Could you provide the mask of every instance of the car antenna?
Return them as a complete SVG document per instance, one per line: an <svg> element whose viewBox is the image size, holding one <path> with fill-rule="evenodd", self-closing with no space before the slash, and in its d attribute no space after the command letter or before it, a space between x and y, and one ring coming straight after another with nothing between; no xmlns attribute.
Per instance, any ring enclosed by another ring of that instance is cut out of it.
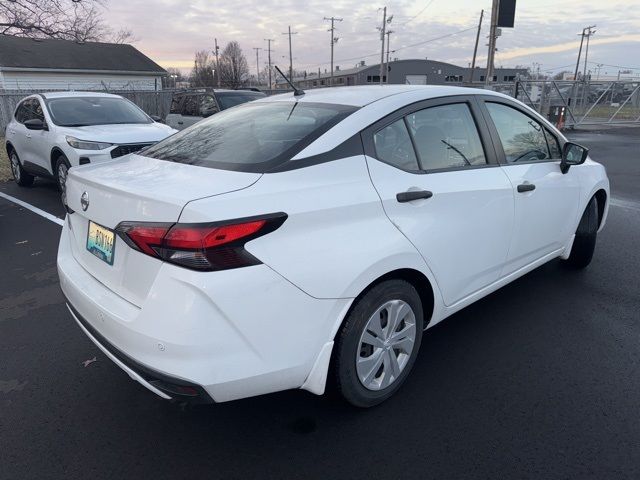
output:
<svg viewBox="0 0 640 480"><path fill-rule="evenodd" d="M294 96L301 96L305 94L305 92L301 89L296 88L292 82L285 75L279 68L279 67L274 65L274 67L278 73L282 76L293 89L294 91Z"/></svg>

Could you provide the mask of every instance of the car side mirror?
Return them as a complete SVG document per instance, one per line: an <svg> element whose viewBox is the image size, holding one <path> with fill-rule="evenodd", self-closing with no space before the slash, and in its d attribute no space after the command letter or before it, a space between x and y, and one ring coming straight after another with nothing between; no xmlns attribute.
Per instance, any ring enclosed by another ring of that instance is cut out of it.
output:
<svg viewBox="0 0 640 480"><path fill-rule="evenodd" d="M161 123L165 123L162 117L161 117L157 115L151 115L150 117L154 122Z"/></svg>
<svg viewBox="0 0 640 480"><path fill-rule="evenodd" d="M588 154L588 148L572 142L566 142L563 147L562 156L560 167L563 174L567 173L570 167L570 166L583 164L587 158Z"/></svg>
<svg viewBox="0 0 640 480"><path fill-rule="evenodd" d="M48 128L46 124L40 119L29 119L24 122L25 127L30 130L48 130Z"/></svg>

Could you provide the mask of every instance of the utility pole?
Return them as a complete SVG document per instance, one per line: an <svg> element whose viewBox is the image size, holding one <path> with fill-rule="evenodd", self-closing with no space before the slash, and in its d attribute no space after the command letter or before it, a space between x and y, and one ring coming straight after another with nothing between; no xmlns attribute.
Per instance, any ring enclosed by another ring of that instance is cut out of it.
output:
<svg viewBox="0 0 640 480"><path fill-rule="evenodd" d="M217 87L220 88L221 84L220 74L219 63L219 47L217 43L217 38L214 38L214 43L215 47L214 51L216 59L216 69L217 83Z"/></svg>
<svg viewBox="0 0 640 480"><path fill-rule="evenodd" d="M331 40L330 44L331 48L331 61L330 80L329 85L333 87L334 65L334 44L338 41L338 37L335 37L334 33L335 29L335 22L340 22L344 20L333 16L331 17L324 17L324 21L331 21L331 28L328 30L331 34Z"/></svg>
<svg viewBox="0 0 640 480"><path fill-rule="evenodd" d="M275 40L271 39L263 39L268 42L268 71L269 87L268 87L271 91L272 87L272 78L271 57L271 43Z"/></svg>
<svg viewBox="0 0 640 480"><path fill-rule="evenodd" d="M386 34L387 38L387 42L386 61L386 66L385 70L388 75L389 56L390 52L390 35L395 32L391 30L387 30Z"/></svg>
<svg viewBox="0 0 640 480"><path fill-rule="evenodd" d="M385 42L386 22L387 24L386 15L387 9L386 5L383 9L383 20L381 30L381 41L382 45L381 49L380 72L379 71L380 79L380 85L383 85L384 61Z"/></svg>
<svg viewBox="0 0 640 480"><path fill-rule="evenodd" d="M474 50L473 57L471 65L471 71L469 81L471 84L473 81L473 79L475 67L477 52L479 41L484 12L484 10L481 10L481 12L476 37Z"/></svg>
<svg viewBox="0 0 640 480"><path fill-rule="evenodd" d="M489 37L489 48L487 62L487 70L485 80L485 84L489 84L493 80L494 70L494 63L496 47L497 31L498 13L500 0L493 0L492 2L491 23Z"/></svg>
<svg viewBox="0 0 640 480"><path fill-rule="evenodd" d="M586 79L588 55L589 43L590 36L591 36L596 33L596 32L597 31L592 29L596 26L595 25L587 27L587 33L583 35L587 38L585 53L585 58L583 75L583 79Z"/></svg>
<svg viewBox="0 0 640 480"><path fill-rule="evenodd" d="M580 62L581 57L581 53L585 36L586 36L586 31L591 29L595 27L595 25L594 25L583 28L581 35L581 40L579 50L578 57L574 74L574 81L578 81L578 73Z"/></svg>
<svg viewBox="0 0 640 480"><path fill-rule="evenodd" d="M260 85L260 80L259 61L259 51L263 48L257 47L253 47L256 53L256 79L257 85Z"/></svg>
<svg viewBox="0 0 640 480"><path fill-rule="evenodd" d="M289 78L293 83L293 77L292 56L292 43L291 36L297 34L297 32L291 32L291 28L289 25L288 30L289 31L281 34L283 35L288 35L289 39L289 57L290 61L289 74Z"/></svg>

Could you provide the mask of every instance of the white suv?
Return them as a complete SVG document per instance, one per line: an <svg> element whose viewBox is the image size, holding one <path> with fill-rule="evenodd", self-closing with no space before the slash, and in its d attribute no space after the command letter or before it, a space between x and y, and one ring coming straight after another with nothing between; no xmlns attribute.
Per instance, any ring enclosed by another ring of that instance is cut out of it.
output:
<svg viewBox="0 0 640 480"><path fill-rule="evenodd" d="M345 398L356 406L372 406L391 396L408 376L420 346L422 331L546 262L559 257L575 269L588 266L608 211L609 183L603 166L587 158L587 149L569 141L547 121L518 101L497 93L455 87L373 86L320 89L270 97L223 111L117 163L72 169L67 182L67 214L58 251L59 280L75 320L102 351L136 380L163 398L224 401L291 388L323 394L328 374Z"/></svg>
<svg viewBox="0 0 640 480"><path fill-rule="evenodd" d="M22 186L31 186L35 176L53 177L57 180L59 188L63 190L68 169L73 166L106 161L137 151L167 137L176 131L168 126L155 121L134 104L118 95L90 92L58 92L37 94L27 97L19 103L6 129L6 147L15 181Z"/></svg>

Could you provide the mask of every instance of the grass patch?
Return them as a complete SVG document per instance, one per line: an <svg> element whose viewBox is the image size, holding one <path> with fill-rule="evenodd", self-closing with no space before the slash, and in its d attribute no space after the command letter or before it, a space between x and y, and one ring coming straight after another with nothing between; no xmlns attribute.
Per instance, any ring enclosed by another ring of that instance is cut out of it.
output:
<svg viewBox="0 0 640 480"><path fill-rule="evenodd" d="M4 182L10 180L12 177L9 160L6 152L5 145L4 137L0 136L0 182Z"/></svg>

